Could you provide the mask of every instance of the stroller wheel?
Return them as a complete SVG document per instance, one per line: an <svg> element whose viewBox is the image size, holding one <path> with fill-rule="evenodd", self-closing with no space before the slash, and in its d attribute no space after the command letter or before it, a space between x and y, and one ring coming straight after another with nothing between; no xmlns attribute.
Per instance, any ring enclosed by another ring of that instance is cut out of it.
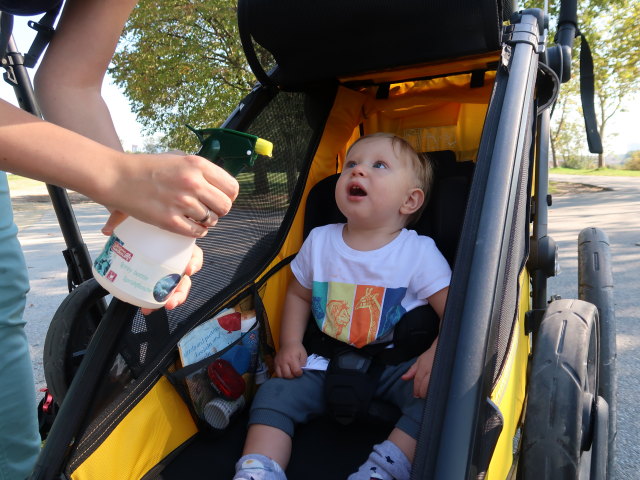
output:
<svg viewBox="0 0 640 480"><path fill-rule="evenodd" d="M549 305L541 324L534 347L524 427L522 454L519 467L522 479L551 479L574 480L580 478L598 478L587 473L592 465L601 465L601 459L592 460L592 443L599 439L593 439L603 428L594 428L598 414L598 372L599 346L597 310L593 304L578 300L556 300Z"/></svg>
<svg viewBox="0 0 640 480"><path fill-rule="evenodd" d="M45 340L43 356L44 373L48 389L58 405L62 403L74 376L83 358L87 347L102 317L103 311L99 301L109 293L93 279L86 281L70 292L56 311L51 321Z"/></svg>
<svg viewBox="0 0 640 480"><path fill-rule="evenodd" d="M617 387L616 364L617 351L616 346L616 325L613 286L612 264L609 241L607 235L601 230L597 228L585 228L580 233L578 239L578 270L579 298L593 304L598 308L600 337L599 394L608 404L608 472L612 477L615 466L615 448L617 428Z"/></svg>

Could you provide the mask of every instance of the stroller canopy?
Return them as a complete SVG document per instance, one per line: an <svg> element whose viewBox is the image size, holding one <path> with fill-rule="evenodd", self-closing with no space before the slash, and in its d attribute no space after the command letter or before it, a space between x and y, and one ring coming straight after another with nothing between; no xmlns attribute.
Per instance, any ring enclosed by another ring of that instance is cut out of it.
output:
<svg viewBox="0 0 640 480"><path fill-rule="evenodd" d="M436 0L404 0L391 2L382 0L356 1L331 0L320 2L292 0L240 0L239 5L240 33L253 70L259 58L253 50L252 39L272 54L279 68L271 74L272 81L282 86L294 88L304 84L319 82L360 73L388 69L457 57L469 56L500 49L501 23L511 15L513 2L497 0L466 0L455 2Z"/></svg>

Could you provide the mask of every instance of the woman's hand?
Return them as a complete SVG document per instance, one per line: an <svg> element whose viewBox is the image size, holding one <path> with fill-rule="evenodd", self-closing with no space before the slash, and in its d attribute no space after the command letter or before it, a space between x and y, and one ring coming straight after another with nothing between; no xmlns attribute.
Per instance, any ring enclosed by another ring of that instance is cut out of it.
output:
<svg viewBox="0 0 640 480"><path fill-rule="evenodd" d="M239 188L237 181L224 170L211 162L199 156L170 153L163 154L123 154L125 161L111 164L114 168L105 170L105 182L100 191L91 197L108 207L112 214L102 231L107 234L128 215L172 232L188 236L199 237L206 235L207 229L217 223L218 219L230 211L233 201L237 197Z"/></svg>

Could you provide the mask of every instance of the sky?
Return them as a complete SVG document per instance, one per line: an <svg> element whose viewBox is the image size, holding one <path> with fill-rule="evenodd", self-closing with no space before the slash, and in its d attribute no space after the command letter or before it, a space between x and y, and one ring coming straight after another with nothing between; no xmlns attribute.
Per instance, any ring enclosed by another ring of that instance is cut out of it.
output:
<svg viewBox="0 0 640 480"><path fill-rule="evenodd" d="M106 75L102 90L103 97L110 110L116 130L126 150L134 150L135 146L142 147L145 141L141 132L142 128L131 111L128 100L119 88L114 85L110 77ZM640 136L639 132L640 120L640 93L626 103L626 112L617 113L607 126L608 136L607 141L614 153L620 154L640 149ZM14 37L19 51L24 52L28 51L35 32L27 26L28 17L15 17L14 32ZM0 98L10 102L16 104L15 95L12 88L5 81L0 81ZM30 75L33 78L33 71L29 71Z"/></svg>
<svg viewBox="0 0 640 480"><path fill-rule="evenodd" d="M106 75L102 87L102 93L111 113L117 133L123 144L125 150L132 150L134 145L142 147L144 143L141 125L137 122L136 117L131 111L128 100L119 88L114 85L110 77ZM18 50L23 53L28 51L33 39L35 32L27 26L27 20L38 20L40 16L35 17L14 17L14 37ZM0 98L17 106L17 102L13 88L2 79L0 83ZM32 79L35 69L28 69L29 74ZM0 69L3 74L5 69Z"/></svg>

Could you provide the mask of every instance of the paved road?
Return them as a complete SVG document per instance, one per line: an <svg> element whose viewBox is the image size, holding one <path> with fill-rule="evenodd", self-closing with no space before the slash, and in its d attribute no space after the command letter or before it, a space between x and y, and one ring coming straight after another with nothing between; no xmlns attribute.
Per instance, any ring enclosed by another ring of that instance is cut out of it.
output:
<svg viewBox="0 0 640 480"><path fill-rule="evenodd" d="M62 253L66 247L54 211L44 187L26 191L12 192L15 219L20 229L19 236L26 259L31 287L27 297L27 304L24 316L27 322L26 330L30 343L30 349L34 368L35 386L37 390L46 386L42 362L42 355L46 333L53 314L68 293L66 275L67 269ZM108 212L103 207L92 202L80 199L75 193L73 208L84 239L92 255L98 254L107 239L99 230L108 218ZM37 399L41 398L43 394L37 393Z"/></svg>
<svg viewBox="0 0 640 480"><path fill-rule="evenodd" d="M559 246L562 273L549 281L549 294L558 294L565 298L577 298L577 238L581 228L597 225L608 234L612 246L617 328L619 396L618 409L618 452L617 479L628 480L639 478L640 454L638 406L640 402L640 339L640 275L640 225L638 221L640 210L640 178L552 176L552 180L567 181L602 186L609 189L596 193L573 193L555 197L550 213L549 230ZM25 253L30 275L31 285L25 316L28 322L27 331L30 340L37 389L45 385L42 367L42 350L48 325L57 307L66 295L66 268L61 252L64 248L57 221L50 207L37 204L28 207L23 204L17 208L17 222L21 229L20 237ZM95 255L103 246L105 238L99 231L107 216L103 208L92 203L74 204L74 210L90 252Z"/></svg>
<svg viewBox="0 0 640 480"><path fill-rule="evenodd" d="M617 463L616 479L633 480L640 478L640 444L638 434L640 430L639 408L640 400L640 289L640 177L555 176L551 175L551 180L569 181L600 186L611 189L595 193L572 194L554 197L549 217L549 233L558 242L561 268L560 275L549 280L548 294L558 294L564 298L577 298L577 237L582 228L594 226L602 229L609 237L612 255L614 283L614 298L617 324L618 422Z"/></svg>

